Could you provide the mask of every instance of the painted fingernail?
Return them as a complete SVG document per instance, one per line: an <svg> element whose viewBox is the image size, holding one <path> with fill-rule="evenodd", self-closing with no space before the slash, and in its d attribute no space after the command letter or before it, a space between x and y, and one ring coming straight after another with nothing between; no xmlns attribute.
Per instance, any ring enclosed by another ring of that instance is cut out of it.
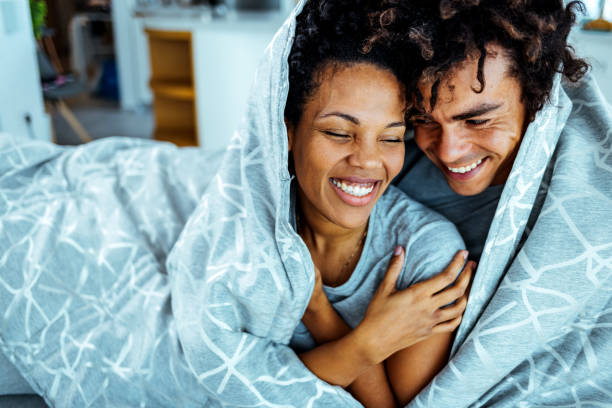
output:
<svg viewBox="0 0 612 408"><path fill-rule="evenodd" d="M395 249L394 254L395 256L399 256L402 252L402 248L401 246L397 246Z"/></svg>
<svg viewBox="0 0 612 408"><path fill-rule="evenodd" d="M469 252L465 250L463 251L462 252L463 258L466 259L467 259L467 258L469 254Z"/></svg>

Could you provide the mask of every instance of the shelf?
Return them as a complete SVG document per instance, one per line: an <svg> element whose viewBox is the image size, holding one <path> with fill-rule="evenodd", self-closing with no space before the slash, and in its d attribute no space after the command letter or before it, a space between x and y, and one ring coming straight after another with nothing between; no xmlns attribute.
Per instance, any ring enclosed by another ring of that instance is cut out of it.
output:
<svg viewBox="0 0 612 408"><path fill-rule="evenodd" d="M172 31L149 29L145 29L145 31L149 37L149 38L157 40L168 41L184 41L191 42L191 31Z"/></svg>
<svg viewBox="0 0 612 408"><path fill-rule="evenodd" d="M168 130L156 130L154 134L154 139L160 141L170 142L180 147L185 147L196 146L198 145L195 134L191 132L178 131Z"/></svg>
<svg viewBox="0 0 612 408"><path fill-rule="evenodd" d="M149 84L154 96L153 105L155 124L154 139L171 142L179 146L194 146L198 145L197 121L195 108L196 97L194 88L191 33L187 31L168 31L147 29L151 62L151 79Z"/></svg>
<svg viewBox="0 0 612 408"><path fill-rule="evenodd" d="M184 100L191 101L195 100L195 91L192 84L184 83L168 82L156 80L153 80L150 82L150 86L156 96L180 100Z"/></svg>

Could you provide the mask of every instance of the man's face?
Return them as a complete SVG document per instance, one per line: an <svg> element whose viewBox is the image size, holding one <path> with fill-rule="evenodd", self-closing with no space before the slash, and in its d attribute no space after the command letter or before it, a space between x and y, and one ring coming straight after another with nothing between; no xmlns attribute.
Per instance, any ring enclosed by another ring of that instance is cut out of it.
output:
<svg viewBox="0 0 612 408"><path fill-rule="evenodd" d="M438 99L432 111L429 105L432 83L421 83L419 88L424 98L424 111L411 116L415 128L415 142L443 173L449 185L459 195L474 195L484 191L488 186L504 183L509 174L524 131L526 116L525 107L521 100L521 86L517 79L509 75L511 62L499 46L491 45L487 47L488 53L483 70L485 85L483 92L477 93L481 86L477 79L477 59L469 59L461 65L450 71L446 78L441 81L438 90Z"/></svg>

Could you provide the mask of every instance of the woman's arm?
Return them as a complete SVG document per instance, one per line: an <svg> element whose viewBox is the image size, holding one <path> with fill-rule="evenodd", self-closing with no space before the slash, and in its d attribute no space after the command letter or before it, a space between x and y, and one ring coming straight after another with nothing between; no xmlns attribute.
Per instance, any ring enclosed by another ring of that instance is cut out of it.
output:
<svg viewBox="0 0 612 408"><path fill-rule="evenodd" d="M322 344L337 340L349 334L352 330L335 310L329 301L323 290L320 275L317 270L317 279L311 300L302 320L317 344ZM396 407L396 402L385 371L385 367L381 362L367 369L360 375L346 388L352 395L366 407ZM305 355L300 357L313 372L320 371L316 368L322 364L327 366L339 356L328 355L326 351L313 353L309 356Z"/></svg>
<svg viewBox="0 0 612 408"><path fill-rule="evenodd" d="M320 378L330 383L346 387L367 370L398 351L410 346L433 335L453 331L458 325L465 306L465 301L458 306L440 311L441 307L461 298L464 294L472 272L468 265L454 285L450 286L463 266L466 255L465 251L460 251L445 271L428 280L401 291L396 290L396 282L403 265L404 251L400 249L393 256L386 275L374 296L361 323L353 330L336 340L330 341L300 355L304 364Z"/></svg>
<svg viewBox="0 0 612 408"><path fill-rule="evenodd" d="M435 335L396 353L386 360L385 364L390 382L395 396L401 406L405 406L410 401L428 384L447 363L454 335L454 331ZM467 303L467 298L465 294L458 303L440 309L440 313L451 319L455 316L457 311L464 311ZM455 327L460 323L456 320L444 323L448 326ZM466 267L472 271L477 265L471 260ZM467 291L469 294L469 284Z"/></svg>

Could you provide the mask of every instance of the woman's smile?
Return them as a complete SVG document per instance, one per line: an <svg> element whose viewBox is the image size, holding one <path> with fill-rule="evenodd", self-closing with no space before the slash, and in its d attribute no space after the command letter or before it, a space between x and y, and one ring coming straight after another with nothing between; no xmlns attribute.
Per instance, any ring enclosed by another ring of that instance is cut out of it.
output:
<svg viewBox="0 0 612 408"><path fill-rule="evenodd" d="M367 205L376 197L378 189L380 185L380 180L371 180L352 178L329 178L330 182L334 191L337 193L339 198L347 204L353 206L363 206Z"/></svg>

